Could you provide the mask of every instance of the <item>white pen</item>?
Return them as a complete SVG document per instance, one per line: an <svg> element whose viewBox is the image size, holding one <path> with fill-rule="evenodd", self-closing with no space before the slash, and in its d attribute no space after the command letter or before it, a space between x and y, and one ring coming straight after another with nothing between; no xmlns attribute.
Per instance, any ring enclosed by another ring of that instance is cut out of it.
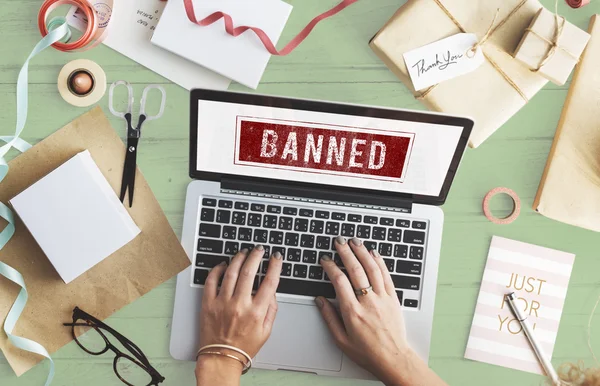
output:
<svg viewBox="0 0 600 386"><path fill-rule="evenodd" d="M505 295L505 299L509 305L514 315L519 321L525 335L528 339L532 348L545 371L547 375L551 378L554 385L560 385L561 383L559 378L551 363L534 335L530 324L527 318L521 311L515 303L516 297L514 292Z"/></svg>

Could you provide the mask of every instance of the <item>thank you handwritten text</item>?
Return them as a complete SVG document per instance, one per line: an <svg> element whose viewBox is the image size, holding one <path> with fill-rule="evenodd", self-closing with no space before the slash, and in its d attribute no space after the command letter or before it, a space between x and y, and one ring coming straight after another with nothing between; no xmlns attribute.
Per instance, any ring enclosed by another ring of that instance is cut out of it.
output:
<svg viewBox="0 0 600 386"><path fill-rule="evenodd" d="M413 67L417 69L417 73L419 77L426 74L431 70L443 71L447 69L452 65L457 64L464 54L457 53L453 53L449 50L444 53L435 55L435 61L431 63L426 62L425 58L419 60Z"/></svg>

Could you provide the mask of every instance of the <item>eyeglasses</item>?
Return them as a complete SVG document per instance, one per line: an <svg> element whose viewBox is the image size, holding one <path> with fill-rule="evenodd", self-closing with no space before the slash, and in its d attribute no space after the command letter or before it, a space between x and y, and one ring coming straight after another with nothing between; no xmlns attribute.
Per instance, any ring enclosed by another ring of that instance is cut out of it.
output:
<svg viewBox="0 0 600 386"><path fill-rule="evenodd" d="M75 341L83 350L92 355L101 355L110 350L115 353L113 365L114 372L121 381L127 385L132 386L156 386L165 380L150 364L147 358L135 344L113 329L99 320L78 308L76 306L73 311L73 323L64 323L63 326L72 326L72 334ZM110 342L105 333L106 332L110 333L131 355L123 352Z"/></svg>

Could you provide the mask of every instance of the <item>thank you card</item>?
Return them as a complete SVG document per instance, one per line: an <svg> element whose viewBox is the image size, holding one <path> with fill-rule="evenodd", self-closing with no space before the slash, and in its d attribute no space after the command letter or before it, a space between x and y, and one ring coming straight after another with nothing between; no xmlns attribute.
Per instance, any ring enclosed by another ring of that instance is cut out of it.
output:
<svg viewBox="0 0 600 386"><path fill-rule="evenodd" d="M404 53L404 59L414 87L417 91L425 89L439 83L468 73L478 68L484 61L484 57L481 49L477 44L478 40L475 34L467 33L460 33L449 37Z"/></svg>

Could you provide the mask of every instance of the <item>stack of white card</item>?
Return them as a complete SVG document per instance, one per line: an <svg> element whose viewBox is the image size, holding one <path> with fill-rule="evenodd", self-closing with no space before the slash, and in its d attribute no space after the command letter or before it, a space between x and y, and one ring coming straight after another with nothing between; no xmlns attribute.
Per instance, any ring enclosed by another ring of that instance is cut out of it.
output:
<svg viewBox="0 0 600 386"><path fill-rule="evenodd" d="M87 150L78 154L15 197L10 202L15 210L66 284L70 282L134 239L140 231L91 157Z"/></svg>

